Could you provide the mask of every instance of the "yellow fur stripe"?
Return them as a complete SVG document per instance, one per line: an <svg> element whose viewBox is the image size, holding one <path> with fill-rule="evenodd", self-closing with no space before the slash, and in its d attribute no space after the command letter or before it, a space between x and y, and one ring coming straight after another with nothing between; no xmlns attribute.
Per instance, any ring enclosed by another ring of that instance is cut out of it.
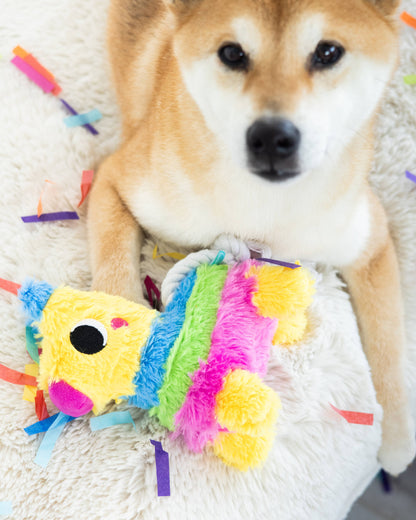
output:
<svg viewBox="0 0 416 520"><path fill-rule="evenodd" d="M279 324L273 340L273 344L290 344L301 339L304 333L307 321L305 311L312 301L312 297L315 291L313 278L307 269L302 268L292 269L286 267L270 265L264 265L260 267L254 266L248 271L248 276L256 276L258 283L258 290L253 297L253 301L262 316L278 318Z"/></svg>

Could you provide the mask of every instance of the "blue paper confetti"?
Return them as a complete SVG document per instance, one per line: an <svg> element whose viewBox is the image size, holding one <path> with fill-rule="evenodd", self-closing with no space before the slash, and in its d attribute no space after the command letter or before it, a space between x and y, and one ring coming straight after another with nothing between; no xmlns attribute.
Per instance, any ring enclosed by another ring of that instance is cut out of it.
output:
<svg viewBox="0 0 416 520"><path fill-rule="evenodd" d="M0 504L0 516L7 516L12 514L13 513L13 509L12 502L8 501L1 501Z"/></svg>
<svg viewBox="0 0 416 520"><path fill-rule="evenodd" d="M23 429L29 435L33 435L46 432L51 426L54 422L57 417L58 417L58 413L41 421L39 421ZM77 418L76 417L67 416L68 418L67 423Z"/></svg>

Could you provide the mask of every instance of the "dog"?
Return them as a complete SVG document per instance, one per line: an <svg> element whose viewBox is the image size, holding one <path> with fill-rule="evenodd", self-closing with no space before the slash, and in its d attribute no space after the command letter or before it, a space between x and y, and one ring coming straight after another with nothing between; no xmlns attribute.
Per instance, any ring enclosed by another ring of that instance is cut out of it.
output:
<svg viewBox="0 0 416 520"><path fill-rule="evenodd" d="M379 459L385 470L396 475L405 469L415 455L414 431L405 384L405 336L398 264L385 213L367 181L373 155L373 123L384 91L396 68L398 51L396 15L399 0L176 0L112 0L109 14L108 43L115 87L123 118L123 139L120 148L101 164L90 196L88 225L94 288L137 301L142 300L139 261L144 231L166 241L192 249L209 246L222 233L267 244L277 259L306 259L337 266L348 285L379 401L384 411Z"/></svg>

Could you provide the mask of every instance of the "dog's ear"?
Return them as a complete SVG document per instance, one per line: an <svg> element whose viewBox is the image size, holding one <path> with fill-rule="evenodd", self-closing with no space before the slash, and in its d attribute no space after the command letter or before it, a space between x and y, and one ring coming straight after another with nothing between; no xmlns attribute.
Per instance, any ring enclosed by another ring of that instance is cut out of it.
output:
<svg viewBox="0 0 416 520"><path fill-rule="evenodd" d="M395 12L398 8L401 2L401 0L369 0L370 2L371 3L375 5L383 14L387 15L391 15L395 13Z"/></svg>

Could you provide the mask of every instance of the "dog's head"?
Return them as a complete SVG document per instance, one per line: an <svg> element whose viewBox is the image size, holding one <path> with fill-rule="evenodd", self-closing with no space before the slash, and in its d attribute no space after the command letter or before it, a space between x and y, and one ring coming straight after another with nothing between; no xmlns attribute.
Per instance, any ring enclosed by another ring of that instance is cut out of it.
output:
<svg viewBox="0 0 416 520"><path fill-rule="evenodd" d="M173 10L178 22L174 40L174 50L186 87L202 114L207 125L233 163L262 177L274 181L282 181L321 167L325 160L335 159L372 117L395 67L397 54L396 29L393 16L398 0L267 0L164 0Z"/></svg>

